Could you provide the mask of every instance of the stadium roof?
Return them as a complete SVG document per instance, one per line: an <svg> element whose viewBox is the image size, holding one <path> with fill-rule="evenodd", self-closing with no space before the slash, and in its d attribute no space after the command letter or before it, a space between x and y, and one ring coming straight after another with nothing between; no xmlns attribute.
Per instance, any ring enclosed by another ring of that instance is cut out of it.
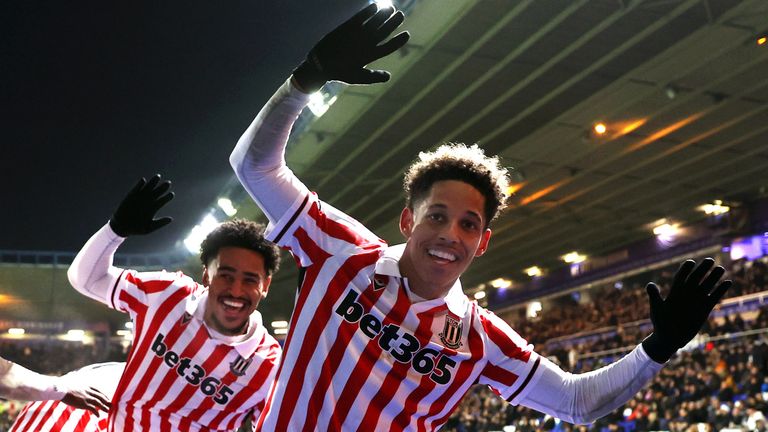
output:
<svg viewBox="0 0 768 432"><path fill-rule="evenodd" d="M288 163L326 202L347 211L389 241L401 241L396 221L402 206L401 181L403 170L418 153L447 141L476 142L514 168L515 194L508 212L495 225L489 253L475 262L463 280L467 288L499 277L524 278L522 270L534 264L545 268L560 265L560 256L573 250L595 256L650 236L650 224L662 218L683 223L704 217L695 207L719 199L733 204L765 195L768 184L768 45L756 42L768 29L768 4L760 0L663 1L569 0L527 1L490 0L398 1L407 11L406 27L413 36L406 49L375 66L393 71L393 81L384 85L342 88L330 109L292 138ZM85 196L108 203L137 175L166 168L177 183L178 207L168 209L189 230L221 192L241 197L226 168L226 157L242 129L312 42L356 8L347 6L318 23L311 14L291 22L291 32L277 30L264 44L290 40L291 59L273 49L260 53L260 43L235 41L224 24L204 40L188 30L195 42L222 46L208 37L233 42L233 56L253 55L258 64L237 65L232 71L212 57L208 64L188 63L173 89L146 87L153 96L136 126L138 137L123 130L95 137L110 150L100 151L101 165L92 173L85 166L62 175L75 177ZM29 199L47 200L49 213L59 206L51 179L30 165L30 174L18 180L36 183L40 190ZM159 112L151 102L174 97L204 105L207 115ZM58 224L85 224L89 233L109 214L109 205L96 217L86 204ZM139 154L117 162L109 154L138 140L153 143ZM296 278L288 262L272 287L270 302L278 291L293 289ZM253 203L243 199L237 216L260 217ZM90 150L74 144L71 152L56 152L57 157L75 158ZM105 103L103 119L120 115L122 108ZM187 233L176 229L176 238L158 237L169 244ZM603 121L606 133L597 135L592 126ZM87 88L71 88L71 97L80 97ZM120 103L122 93L98 102ZM69 143L50 142L50 148L68 147ZM60 126L42 123L34 127L43 130ZM129 66L124 58L103 60ZM139 78L154 81L151 69ZM134 10L132 18L142 22L142 14ZM244 25L231 9L233 22ZM293 296L279 296L288 305ZM191 153L203 159L187 160ZM75 215L88 212L80 222ZM278 12L288 15L289 5Z"/></svg>

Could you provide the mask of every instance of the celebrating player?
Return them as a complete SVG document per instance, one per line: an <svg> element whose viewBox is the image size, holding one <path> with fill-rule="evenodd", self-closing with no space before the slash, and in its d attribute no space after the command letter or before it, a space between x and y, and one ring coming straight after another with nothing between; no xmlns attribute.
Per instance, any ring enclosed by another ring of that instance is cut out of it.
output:
<svg viewBox="0 0 768 432"><path fill-rule="evenodd" d="M169 183L158 175L147 181L142 178L123 200L108 223L91 237L78 254L68 272L69 280L78 291L111 307L129 314L134 324L134 342L123 374L112 401L109 429L118 431L149 430L235 430L250 416L254 420L259 416L275 373L280 351L279 345L267 332L256 309L261 299L265 298L273 274L279 267L279 248L263 238L263 227L252 222L237 220L225 222L209 234L202 244L200 258L203 265L203 285L179 272L137 272L112 266L114 252L127 236L149 233L169 223L171 218L154 219L156 212L173 197Z"/></svg>
<svg viewBox="0 0 768 432"><path fill-rule="evenodd" d="M570 375L540 355L502 320L465 297L458 279L474 258L486 252L491 236L490 223L505 206L507 174L496 158L486 157L477 146L445 145L431 153L422 153L405 176L406 202L400 218L400 229L407 242L391 247L349 216L317 199L284 163L284 151L292 124L308 101L308 94L332 79L359 85L387 81L388 72L366 70L365 65L398 49L409 39L405 32L383 42L403 22L403 13L372 4L323 38L257 116L238 143L230 158L238 178L268 217L267 237L292 252L303 272L278 375L258 425L264 430L376 431L434 430L443 425L471 385L485 383L512 404L521 404L574 423L588 423L625 403L662 368L662 364L695 335L731 282L719 282L725 270L708 258L698 265L687 260L679 270L669 296L663 300L654 284L648 286L654 332L628 355L608 366L586 374Z"/></svg>
<svg viewBox="0 0 768 432"><path fill-rule="evenodd" d="M81 381L67 378L42 375L25 368L20 365L0 357L0 397L11 399L29 401L60 401L75 408L84 409L96 414L101 410L105 412L109 410L110 398L98 389L86 384Z"/></svg>
<svg viewBox="0 0 768 432"><path fill-rule="evenodd" d="M108 412L71 404L67 406L66 398L61 401L54 400L30 402L23 407L11 428L9 432L107 432ZM125 363L112 362L90 365L62 376L60 380L76 385L90 385L92 389L100 393L105 400L110 400L114 393L121 375L124 369Z"/></svg>

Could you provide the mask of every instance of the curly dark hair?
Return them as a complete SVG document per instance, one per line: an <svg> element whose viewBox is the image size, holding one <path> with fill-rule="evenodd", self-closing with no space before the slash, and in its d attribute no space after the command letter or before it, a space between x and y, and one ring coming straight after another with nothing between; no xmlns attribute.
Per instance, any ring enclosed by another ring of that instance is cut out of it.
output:
<svg viewBox="0 0 768 432"><path fill-rule="evenodd" d="M264 238L265 225L242 219L234 219L222 223L215 229L211 231L201 244L201 250L200 259L203 265L207 266L218 254L219 250L224 247L239 247L255 251L263 256L267 276L271 276L279 269L280 261L280 252L278 246Z"/></svg>
<svg viewBox="0 0 768 432"><path fill-rule="evenodd" d="M418 159L413 163L406 173L404 179L404 187L406 195L406 206L412 210L414 203L426 197L435 182L446 180L457 180L465 182L474 187L485 197L485 211L486 227L505 209L508 196L509 179L507 169L499 164L498 156L489 157L484 154L483 150L476 145L468 146L462 143L450 143L442 145L432 152L421 152Z"/></svg>

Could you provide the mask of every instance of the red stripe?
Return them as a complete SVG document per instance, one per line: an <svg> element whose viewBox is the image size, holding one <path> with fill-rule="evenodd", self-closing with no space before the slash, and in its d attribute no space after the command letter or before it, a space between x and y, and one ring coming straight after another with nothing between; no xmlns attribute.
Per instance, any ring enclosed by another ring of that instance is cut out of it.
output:
<svg viewBox="0 0 768 432"><path fill-rule="evenodd" d="M489 315L493 314L489 311L482 310L479 316L480 320L486 333L494 344L498 346L501 351L508 357L526 362L530 359L531 352L525 346L521 346L516 343L501 329L494 324L489 316L485 316L484 312ZM496 317L496 319L501 319Z"/></svg>
<svg viewBox="0 0 768 432"><path fill-rule="evenodd" d="M403 404L403 408L393 420L393 425L399 427L401 431L408 429L413 417L418 414L418 403L435 388L436 384L430 377L430 374L426 374L421 377L418 385L415 390L410 393ZM434 314L430 314L429 311L419 314L420 320L416 335L422 347L428 346L432 333L431 329L434 318ZM440 358L437 355L435 362Z"/></svg>
<svg viewBox="0 0 768 432"><path fill-rule="evenodd" d="M64 425L73 413L74 408L68 405L56 421L52 427L50 431L59 431Z"/></svg>
<svg viewBox="0 0 768 432"><path fill-rule="evenodd" d="M264 386L269 386L268 378L280 359L280 352L279 345L276 343L267 347L261 344L252 358L257 359L263 359L249 384L254 384L256 387L255 391L240 391L227 405L228 409L219 413L210 423L211 428L218 428L220 424L229 413L235 410L234 407L240 407L257 392ZM259 410L263 407L264 400L261 400L256 403ZM227 426L227 429L234 429L233 418ZM248 407L253 411L254 407ZM247 387L242 390L251 389Z"/></svg>
<svg viewBox="0 0 768 432"><path fill-rule="evenodd" d="M154 279L146 281L140 279L132 273L128 272L126 275L125 279L136 286L140 290L148 294L152 294L164 291L175 282L179 279L178 274L172 273L166 273L170 279L166 280L162 280ZM193 287L185 287L191 291Z"/></svg>
<svg viewBox="0 0 768 432"><path fill-rule="evenodd" d="M518 375L505 369L492 364L488 363L484 369L482 375L490 379L499 383L503 386L507 387L511 387L517 380L519 378Z"/></svg>
<svg viewBox="0 0 768 432"><path fill-rule="evenodd" d="M150 413L160 400L164 399L175 382L185 379L177 374L177 367L168 368L165 375L157 388L153 389L154 395L147 403L142 406L142 420L141 422L143 430L150 430L151 426L150 421ZM205 328L201 325L187 346L185 346L179 355L179 359L185 358L193 358L198 352L208 338L208 334ZM182 325L176 324L164 341L169 350L171 349L188 325ZM164 360L156 356L148 370L159 370L159 366L163 366L160 362ZM137 388L147 388L150 379L152 378L151 374L147 374ZM178 348L173 351L179 352Z"/></svg>
<svg viewBox="0 0 768 432"><path fill-rule="evenodd" d="M134 324L134 343L132 344L126 360L126 366L133 364L133 360L138 350L138 346L143 343L144 335L143 331L148 307L122 289L119 295L119 299L128 306L134 314L133 320ZM116 412L118 408L118 403L131 379L127 375L128 369L127 366L119 381L112 399L113 402L110 408L109 415L109 422L114 428L116 419Z"/></svg>
<svg viewBox="0 0 768 432"><path fill-rule="evenodd" d="M82 411L81 416L75 427L75 431L85 431L91 419L92 415L89 411L85 410L80 410Z"/></svg>
<svg viewBox="0 0 768 432"><path fill-rule="evenodd" d="M462 398L458 398L451 408L441 417L435 417L439 412L443 410L451 398L455 396L458 392L465 394L470 389L474 379L470 380L472 374L476 363L482 360L485 355L485 348L481 336L475 328L475 320L477 305L472 302L471 314L472 317L470 321L468 339L470 358L458 363L458 368L452 382L432 404L426 416L421 419L422 423L430 420L430 430L437 429L445 423L450 415L457 407Z"/></svg>
<svg viewBox="0 0 768 432"><path fill-rule="evenodd" d="M329 431L334 425L339 429L344 422L359 392L369 377L371 371L381 355L381 349L378 345L378 336L367 343L357 363L339 396L327 428ZM410 304L404 291L398 290L394 304L382 321L382 328L389 324L402 322ZM370 289L363 294L369 294L362 298L366 307L370 310L369 300L373 305L386 290L377 291ZM372 294L377 294L377 298L370 298Z"/></svg>
<svg viewBox="0 0 768 432"><path fill-rule="evenodd" d="M355 231L348 226L337 221L327 216L324 212L320 210L319 202L315 201L307 212L308 216L314 220L316 225L324 234L347 242L354 245L362 245L370 242L356 233Z"/></svg>
<svg viewBox="0 0 768 432"><path fill-rule="evenodd" d="M233 350L231 346L219 344L214 349L206 361L200 366L208 373L213 372L220 363L226 358L227 354ZM190 385L185 387L183 391L178 396L174 402L165 410L168 414L178 412L182 407L186 406L190 399L199 391L199 387ZM190 430L191 426L191 419L188 417L183 417L179 424L179 430Z"/></svg>
<svg viewBox="0 0 768 432"><path fill-rule="evenodd" d="M28 431L33 429L29 429L35 422L37 418L41 413L46 411L49 407L58 402L52 401L45 401L40 404L35 408L31 417L26 427Z"/></svg>
<svg viewBox="0 0 768 432"><path fill-rule="evenodd" d="M328 351L328 355L321 368L321 376L310 397L310 403L306 418L312 420L304 422L304 430L309 430L310 425L315 428L318 413L322 406L326 392L332 381L333 377L337 371L348 348L349 342L359 327L357 323L348 323L343 320L341 326L337 332L337 336L332 346ZM384 290L373 290L371 283L366 290L358 296L357 300L363 307L364 313L370 312L372 305L376 303ZM338 408L335 408L329 424L325 430L332 430L335 423L335 429L340 429L343 419L339 419ZM354 376L359 365L350 372ZM362 356L367 355L364 350ZM346 409L340 412L347 413ZM349 386L349 382L345 387Z"/></svg>
<svg viewBox="0 0 768 432"><path fill-rule="evenodd" d="M292 317L298 317L302 314L306 301L315 284L316 280L326 261L330 256L317 245L309 236L304 229L299 227L293 234L299 243L302 250L309 251L313 261L313 265L306 268L302 287L299 291ZM256 429L261 431L267 414L271 409L274 396L277 386L275 385L271 389L258 423ZM283 353L289 352L292 342L292 336L295 330L296 321L292 318L287 336L283 346ZM276 379L280 379L284 362L280 361L276 375Z"/></svg>
<svg viewBox="0 0 768 432"><path fill-rule="evenodd" d="M313 323L305 334L296 362L286 383L286 390L281 402L281 406L277 418L276 430L287 430L295 409L300 408L296 405L306 373L310 365L313 353L318 345L320 338L326 336L323 331L333 312L333 306L340 297L349 283L362 269L375 263L379 256L378 250L369 253L352 256L345 261L333 277L312 317Z"/></svg>
<svg viewBox="0 0 768 432"><path fill-rule="evenodd" d="M394 393L401 382L407 373L407 369L403 369L404 364L398 363L393 363L381 385L379 390L370 401L358 430L363 431L368 430L365 428L376 424L384 407L388 404L391 399L390 395ZM401 282L398 292L396 303L394 307L395 311L391 314L391 321L381 326L383 327L389 324L394 324L398 325L402 324L411 305L404 287ZM372 349L377 353L381 353L381 349L378 345L378 339Z"/></svg>
<svg viewBox="0 0 768 432"><path fill-rule="evenodd" d="M111 303L113 309L117 309L117 307L114 301L114 297L116 292L117 292L117 288L123 275L126 271L124 268L116 280L112 288L112 292L110 298Z"/></svg>
<svg viewBox="0 0 768 432"><path fill-rule="evenodd" d="M39 426L40 426L44 425L46 421L50 418L59 402L57 401L48 401L52 403L50 405L43 410L42 409L43 416L40 421Z"/></svg>
<svg viewBox="0 0 768 432"><path fill-rule="evenodd" d="M12 426L10 430L12 432L23 432L28 429L19 429L24 422L25 417L26 417L30 410L30 408L36 405L40 405L40 402L32 402L26 404L18 415Z"/></svg>
<svg viewBox="0 0 768 432"><path fill-rule="evenodd" d="M154 355L150 353L150 346L158 332L167 315L163 313L158 313L153 315L149 325L146 331L141 333L141 340L131 354L127 362L126 367L115 394L113 397L113 408L110 412L110 417L113 418L113 411L119 408L128 385L132 385L139 370L141 359ZM160 311L169 311L182 300L187 297L188 293L184 288L177 290L162 302L158 309ZM125 419L126 423L123 427L124 430L134 430L133 416L126 415ZM145 308L142 314L137 313L138 318L146 316L146 305L141 305ZM134 408L129 404L127 404L127 411ZM120 295L122 300L125 291L122 291Z"/></svg>

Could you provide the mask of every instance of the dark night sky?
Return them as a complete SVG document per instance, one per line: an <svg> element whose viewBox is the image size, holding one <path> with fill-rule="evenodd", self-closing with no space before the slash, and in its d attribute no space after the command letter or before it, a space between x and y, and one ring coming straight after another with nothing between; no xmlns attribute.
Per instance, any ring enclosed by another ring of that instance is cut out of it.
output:
<svg viewBox="0 0 768 432"><path fill-rule="evenodd" d="M176 198L161 213L175 217L174 223L152 235L127 242L121 252L156 252L169 249L195 225L231 176L227 155L260 107L321 36L367 3L363 0L228 0L214 1L115 2L111 1L10 1L0 5L0 132L0 173L3 183L0 205L0 249L77 251L90 234L102 225L137 178L159 172L173 181Z"/></svg>

